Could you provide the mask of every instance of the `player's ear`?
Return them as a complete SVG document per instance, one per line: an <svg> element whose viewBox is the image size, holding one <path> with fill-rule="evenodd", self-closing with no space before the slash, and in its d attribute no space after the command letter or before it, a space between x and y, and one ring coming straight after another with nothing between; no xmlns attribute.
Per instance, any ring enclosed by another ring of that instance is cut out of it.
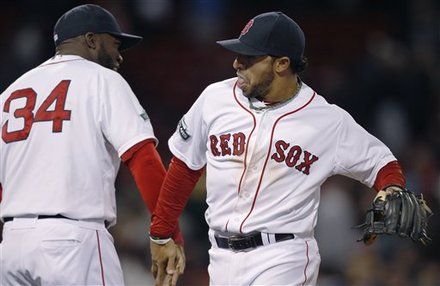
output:
<svg viewBox="0 0 440 286"><path fill-rule="evenodd" d="M85 41L87 46L92 49L96 49L96 37L94 33L89 32L84 35Z"/></svg>
<svg viewBox="0 0 440 286"><path fill-rule="evenodd" d="M274 67L276 72L280 73L284 72L288 70L291 64L289 57L278 57L280 58L276 58L275 63L275 67Z"/></svg>

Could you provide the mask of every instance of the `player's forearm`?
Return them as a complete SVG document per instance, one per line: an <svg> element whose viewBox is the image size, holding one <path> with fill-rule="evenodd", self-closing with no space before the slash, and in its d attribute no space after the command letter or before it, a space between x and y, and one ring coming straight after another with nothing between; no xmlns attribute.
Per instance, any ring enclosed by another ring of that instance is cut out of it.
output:
<svg viewBox="0 0 440 286"><path fill-rule="evenodd" d="M395 185L405 188L406 182L403 171L398 161L393 161L382 167L378 173L373 187L377 192L383 189L388 186Z"/></svg>
<svg viewBox="0 0 440 286"><path fill-rule="evenodd" d="M203 169L194 171L188 168L185 163L175 157L172 160L163 185L160 194L153 216L150 231L150 235L163 238L171 236L177 225L178 218L182 212L186 204L195 185L203 172Z"/></svg>
<svg viewBox="0 0 440 286"><path fill-rule="evenodd" d="M128 150L123 156L123 160L130 170L138 188L142 198L150 213L154 212L158 200L161 187L165 178L166 172L159 154L158 153L155 148L153 140L146 140L137 144ZM183 245L184 241L178 223L173 232L173 238L176 243Z"/></svg>
<svg viewBox="0 0 440 286"><path fill-rule="evenodd" d="M152 214L154 210L159 196L160 189L164 180L166 172L160 157L154 146L154 142L151 140L146 140L137 144L128 150L122 157L122 159L129 169L134 179L143 200Z"/></svg>

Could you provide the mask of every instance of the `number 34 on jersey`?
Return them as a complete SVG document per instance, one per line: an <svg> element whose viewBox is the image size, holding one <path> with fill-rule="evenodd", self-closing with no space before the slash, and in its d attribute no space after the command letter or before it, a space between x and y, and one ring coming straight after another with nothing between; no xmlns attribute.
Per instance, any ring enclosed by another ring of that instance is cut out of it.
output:
<svg viewBox="0 0 440 286"><path fill-rule="evenodd" d="M2 138L5 143L9 143L19 141L26 140L31 132L32 128L38 128L33 124L44 121L52 121L52 132L57 133L62 132L63 126L63 121L69 121L71 117L71 110L65 110L65 104L71 80L61 80L37 109L36 107L37 93L31 88L26 88L17 90L11 93L5 101L3 108L3 112L9 114L9 118L3 123L2 130ZM25 101L24 106L13 108L15 102L24 99ZM18 120L22 122L21 126L18 121L13 125L23 127L20 129L15 129L11 128L12 120L16 121ZM51 108L52 104L55 106Z"/></svg>

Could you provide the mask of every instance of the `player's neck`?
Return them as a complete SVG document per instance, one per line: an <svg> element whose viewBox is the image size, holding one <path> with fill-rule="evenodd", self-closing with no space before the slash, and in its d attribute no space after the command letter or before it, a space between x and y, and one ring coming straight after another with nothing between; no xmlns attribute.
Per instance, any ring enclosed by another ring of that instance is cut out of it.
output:
<svg viewBox="0 0 440 286"><path fill-rule="evenodd" d="M56 51L56 55L68 55L79 56L85 59L88 59L86 55L85 54L73 51Z"/></svg>
<svg viewBox="0 0 440 286"><path fill-rule="evenodd" d="M281 78L275 79L273 83L270 91L263 100L264 102L269 103L277 103L286 101L296 95L300 87L296 73L293 75L286 78Z"/></svg>
<svg viewBox="0 0 440 286"><path fill-rule="evenodd" d="M61 46L56 49L56 55L72 55L79 56L85 59L90 60L90 53L86 50L78 47L74 45L65 45Z"/></svg>

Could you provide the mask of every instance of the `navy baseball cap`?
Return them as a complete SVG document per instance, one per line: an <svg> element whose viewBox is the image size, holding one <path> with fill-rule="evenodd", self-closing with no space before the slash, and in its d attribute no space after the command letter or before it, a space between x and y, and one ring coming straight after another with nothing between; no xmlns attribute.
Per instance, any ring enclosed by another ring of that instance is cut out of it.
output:
<svg viewBox="0 0 440 286"><path fill-rule="evenodd" d="M112 35L121 41L121 45L119 49L120 51L130 48L142 40L142 37L121 32L120 27L115 18L110 12L97 5L89 4L84 5L78 6L68 11L60 17L54 27L54 38L55 46L57 46L64 41L68 39L83 35L89 32L96 33L106 33Z"/></svg>
<svg viewBox="0 0 440 286"><path fill-rule="evenodd" d="M268 55L280 57L285 56L289 57L292 61L296 62L300 61L303 56L305 47L305 40L304 33L296 22L286 15L281 12L268 12L256 16L248 22L241 32L238 39L234 39L219 41L217 43L229 50L242 55L255 56Z"/></svg>

